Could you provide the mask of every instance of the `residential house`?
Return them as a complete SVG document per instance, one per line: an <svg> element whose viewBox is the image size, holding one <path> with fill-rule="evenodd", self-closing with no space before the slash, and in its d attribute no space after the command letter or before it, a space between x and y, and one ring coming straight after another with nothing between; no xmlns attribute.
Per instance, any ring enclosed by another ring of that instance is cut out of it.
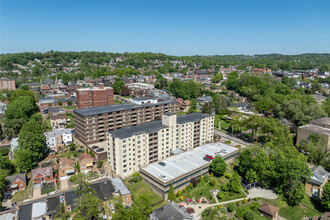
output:
<svg viewBox="0 0 330 220"><path fill-rule="evenodd" d="M5 178L5 182L6 186L5 187L5 191L14 191L22 189L25 189L27 185L27 180L26 175L24 172L23 174L19 174L8 176Z"/></svg>
<svg viewBox="0 0 330 220"><path fill-rule="evenodd" d="M265 216L263 217L274 219L278 217L278 214L279 208L274 206L267 203L263 203L263 204L259 206L258 210L262 216Z"/></svg>
<svg viewBox="0 0 330 220"><path fill-rule="evenodd" d="M93 168L94 162L94 158L89 154L85 153L78 155L78 159L81 173L82 172L87 172Z"/></svg>
<svg viewBox="0 0 330 220"><path fill-rule="evenodd" d="M182 220L193 219L193 216L189 214L184 206L180 206L174 203L167 203L167 204L159 208L154 210L149 216L149 219L152 220L162 220L169 219Z"/></svg>
<svg viewBox="0 0 330 220"><path fill-rule="evenodd" d="M38 104L40 108L45 108L51 106L54 102L54 98L52 97L40 97L39 100Z"/></svg>
<svg viewBox="0 0 330 220"><path fill-rule="evenodd" d="M65 157L61 158L58 165L59 175L61 180L63 180L69 178L70 176L75 174L75 170L74 161Z"/></svg>
<svg viewBox="0 0 330 220"><path fill-rule="evenodd" d="M318 216L314 216L311 220L330 220L330 212L326 212L321 216L323 217Z"/></svg>
<svg viewBox="0 0 330 220"><path fill-rule="evenodd" d="M131 206L132 202L131 194L129 190L126 186L122 179L117 177L118 178L113 178L112 177L111 182L115 190L116 191L112 194L115 196L121 196L122 198L123 204L126 208L127 207Z"/></svg>
<svg viewBox="0 0 330 220"><path fill-rule="evenodd" d="M62 115L51 115L50 118L50 122L53 129L60 129L64 128L64 126L66 123L66 115L64 114L60 114Z"/></svg>
<svg viewBox="0 0 330 220"><path fill-rule="evenodd" d="M306 191L309 196L312 197L319 199L321 197L322 191L323 186L327 183L329 177L329 173L327 171L326 172L322 166L318 166L312 169L312 174L313 174L309 182L306 183L305 188Z"/></svg>
<svg viewBox="0 0 330 220"><path fill-rule="evenodd" d="M44 134L46 137L46 141L48 149L52 152L56 152L62 148L66 145L68 145L73 141L72 136L72 129L57 129L50 132L45 132Z"/></svg>
<svg viewBox="0 0 330 220"><path fill-rule="evenodd" d="M31 179L32 179L34 184L37 185L38 185L45 182L49 182L53 181L53 167L51 166L48 167L38 168L32 170L32 175Z"/></svg>

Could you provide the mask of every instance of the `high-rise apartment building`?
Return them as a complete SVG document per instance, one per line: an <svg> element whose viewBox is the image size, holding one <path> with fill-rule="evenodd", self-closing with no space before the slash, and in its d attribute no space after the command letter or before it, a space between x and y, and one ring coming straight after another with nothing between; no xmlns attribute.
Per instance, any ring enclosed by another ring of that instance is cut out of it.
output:
<svg viewBox="0 0 330 220"><path fill-rule="evenodd" d="M2 77L1 79L0 77L0 90L5 90L3 89L12 90L16 90L15 84L15 80Z"/></svg>
<svg viewBox="0 0 330 220"><path fill-rule="evenodd" d="M177 101L173 100L159 101L156 100L152 102L143 102L116 104L112 105L74 110L75 122L75 137L84 145L89 145L105 141L107 132L113 130L134 125L137 125L159 119L161 119L162 115L166 113L177 113L178 109L178 105ZM135 104L140 103L142 104Z"/></svg>
<svg viewBox="0 0 330 220"><path fill-rule="evenodd" d="M189 150L213 141L214 129L214 118L213 116L201 113L186 114L188 115L178 116L175 114L164 114L161 120L154 121L146 123L140 125L132 126L108 132L107 137L107 141L108 161L115 173L123 178L133 174L135 172L139 171L139 167L144 166L156 161L164 159L170 156L171 152L178 149L185 150Z"/></svg>
<svg viewBox="0 0 330 220"><path fill-rule="evenodd" d="M98 89L97 87L90 89L92 88L86 88L78 89L76 90L77 96L77 105L78 109L93 107L110 105L114 104L114 97L113 88L109 87L104 87L104 84L100 83Z"/></svg>

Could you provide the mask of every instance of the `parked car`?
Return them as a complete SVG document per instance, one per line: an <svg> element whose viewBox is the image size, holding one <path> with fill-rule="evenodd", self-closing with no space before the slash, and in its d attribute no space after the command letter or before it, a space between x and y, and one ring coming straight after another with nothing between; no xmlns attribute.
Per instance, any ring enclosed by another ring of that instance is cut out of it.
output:
<svg viewBox="0 0 330 220"><path fill-rule="evenodd" d="M82 149L78 149L77 152L79 153L84 152Z"/></svg>
<svg viewBox="0 0 330 220"><path fill-rule="evenodd" d="M162 166L166 166L166 163L162 162L157 163Z"/></svg>
<svg viewBox="0 0 330 220"><path fill-rule="evenodd" d="M91 149L96 149L100 147L97 146L92 146Z"/></svg>
<svg viewBox="0 0 330 220"><path fill-rule="evenodd" d="M205 157L211 160L215 159L214 158L213 156L209 155L205 155Z"/></svg>
<svg viewBox="0 0 330 220"><path fill-rule="evenodd" d="M95 151L98 152L104 151L104 148L100 148Z"/></svg>
<svg viewBox="0 0 330 220"><path fill-rule="evenodd" d="M161 179L165 181L169 180L168 179L165 175L162 174L158 177Z"/></svg>

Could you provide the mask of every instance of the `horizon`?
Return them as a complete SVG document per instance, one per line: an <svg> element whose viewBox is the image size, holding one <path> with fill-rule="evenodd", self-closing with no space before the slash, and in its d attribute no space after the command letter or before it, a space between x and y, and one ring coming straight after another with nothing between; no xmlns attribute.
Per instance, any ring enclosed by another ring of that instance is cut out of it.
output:
<svg viewBox="0 0 330 220"><path fill-rule="evenodd" d="M330 15L327 11L330 6L330 2L326 0L312 2L307 0L277 1L269 1L255 0L251 1L237 0L228 2L211 0L201 2L197 0L189 1L179 1L169 0L164 4L150 0L139 2L131 0L121 1L81 1L75 0L67 1L61 0L54 2L38 0L33 1L15 0L3 0L1 3L0 54L19 53L27 51L36 51L45 52L53 50L67 52L93 51L119 53L139 53L147 51L175 56L255 55L260 54L271 54L294 55L310 53L330 53L330 42L328 38L330 34Z"/></svg>

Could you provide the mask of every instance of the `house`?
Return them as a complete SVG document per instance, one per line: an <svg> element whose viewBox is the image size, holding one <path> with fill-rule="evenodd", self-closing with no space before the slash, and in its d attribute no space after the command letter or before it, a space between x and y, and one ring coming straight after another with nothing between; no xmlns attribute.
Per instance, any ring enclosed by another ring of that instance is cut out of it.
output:
<svg viewBox="0 0 330 220"><path fill-rule="evenodd" d="M263 217L274 219L278 217L278 214L279 208L274 206L267 203L263 203L263 204L259 206L258 211L260 212L261 216L265 216Z"/></svg>
<svg viewBox="0 0 330 220"><path fill-rule="evenodd" d="M75 174L74 160L64 157L62 158L61 158L58 165L59 175L61 180L63 180L69 178L70 176Z"/></svg>
<svg viewBox="0 0 330 220"><path fill-rule="evenodd" d="M330 212L326 212L321 216L323 217L315 216L311 219L313 220L330 220Z"/></svg>
<svg viewBox="0 0 330 220"><path fill-rule="evenodd" d="M305 188L305 189L307 193L310 197L318 198L319 199L322 193L322 190L323 186L327 183L329 175L330 174L326 171L324 169L322 166L318 166L312 169L312 176L309 182L306 183Z"/></svg>
<svg viewBox="0 0 330 220"><path fill-rule="evenodd" d="M64 128L64 126L66 123L66 115L64 114L60 114L62 115L51 115L50 118L50 122L53 129L59 129Z"/></svg>
<svg viewBox="0 0 330 220"><path fill-rule="evenodd" d="M78 159L81 173L82 172L87 172L91 169L93 168L94 160L94 158L89 154L85 153L78 155Z"/></svg>
<svg viewBox="0 0 330 220"><path fill-rule="evenodd" d="M47 148L53 152L55 152L59 150L65 146L69 145L73 140L72 137L72 129L57 129L50 132L45 132L44 134L46 137Z"/></svg>
<svg viewBox="0 0 330 220"><path fill-rule="evenodd" d="M130 192L123 181L121 180L123 179L116 177L118 178L113 178L112 177L111 182L115 190L116 191L112 194L115 196L121 196L122 198L123 204L126 208L127 207L131 206L132 202L131 194Z"/></svg>
<svg viewBox="0 0 330 220"><path fill-rule="evenodd" d="M184 206L180 206L174 203L167 203L167 204L159 208L154 210L149 216L149 219L152 220L165 220L169 219L182 220L193 219L193 216L189 214Z"/></svg>
<svg viewBox="0 0 330 220"><path fill-rule="evenodd" d="M212 102L212 97L210 96L202 96L204 97L200 97L196 98L197 103L203 103L201 104L208 103Z"/></svg>
<svg viewBox="0 0 330 220"><path fill-rule="evenodd" d="M38 104L40 108L44 108L50 106L54 103L54 98L52 97L44 97L46 98L40 97L39 100Z"/></svg>
<svg viewBox="0 0 330 220"><path fill-rule="evenodd" d="M27 185L27 183L26 174L24 173L22 174L20 174L8 176L5 179L6 186L5 187L5 191L12 191L16 190L25 189Z"/></svg>
<svg viewBox="0 0 330 220"><path fill-rule="evenodd" d="M37 168L32 170L32 178L33 182L35 185L39 185L41 183L45 182L49 182L53 181L53 170L52 166L48 166L50 167Z"/></svg>

